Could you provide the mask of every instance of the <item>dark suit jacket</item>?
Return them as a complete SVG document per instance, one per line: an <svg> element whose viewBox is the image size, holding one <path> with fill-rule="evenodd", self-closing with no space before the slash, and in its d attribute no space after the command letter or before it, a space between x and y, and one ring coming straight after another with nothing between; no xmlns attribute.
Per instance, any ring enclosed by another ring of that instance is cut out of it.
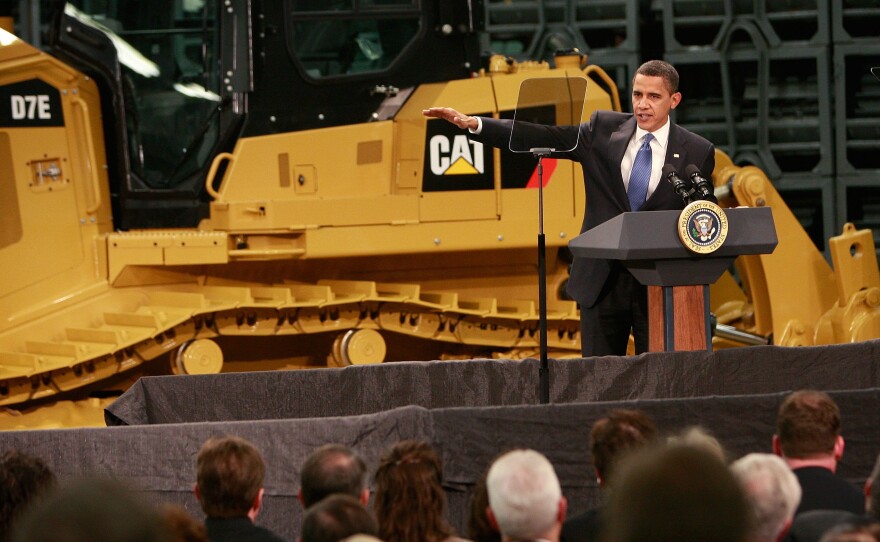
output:
<svg viewBox="0 0 880 542"><path fill-rule="evenodd" d="M837 526L847 524L865 524L873 519L844 510L825 510L819 509L804 512L796 515L790 530L784 542L819 542L824 534L829 530Z"/></svg>
<svg viewBox="0 0 880 542"><path fill-rule="evenodd" d="M217 518L207 517L205 523L208 537L211 542L285 542L282 538L265 528L254 524L248 517L236 518Z"/></svg>
<svg viewBox="0 0 880 542"><path fill-rule="evenodd" d="M821 467L802 467L793 470L802 488L802 498L797 510L797 515L810 510L845 510L858 515L863 514L865 509L864 496L858 488L829 470Z"/></svg>
<svg viewBox="0 0 880 542"><path fill-rule="evenodd" d="M556 127L533 125L527 130L517 132L528 136L530 147L569 148L579 130L577 145L570 153L554 153L554 157L568 158L580 162L584 172L587 205L581 233L607 221L621 213L631 211L620 168L628 143L637 127L636 121L632 114L609 111L596 111L588 122L577 127L571 126ZM671 123L665 164L672 164L683 177L686 165L695 164L707 179L711 177L715 165L713 145L707 140ZM612 268L610 260L575 258L567 291L583 307L593 307ZM511 132L511 121L482 118L482 132L470 137L497 147L508 148ZM684 204L668 182L663 180L641 209L642 211L683 209Z"/></svg>
<svg viewBox="0 0 880 542"><path fill-rule="evenodd" d="M603 512L602 508L594 508L565 520L563 526L560 538L561 542L595 542L599 540L601 529L601 521Z"/></svg>

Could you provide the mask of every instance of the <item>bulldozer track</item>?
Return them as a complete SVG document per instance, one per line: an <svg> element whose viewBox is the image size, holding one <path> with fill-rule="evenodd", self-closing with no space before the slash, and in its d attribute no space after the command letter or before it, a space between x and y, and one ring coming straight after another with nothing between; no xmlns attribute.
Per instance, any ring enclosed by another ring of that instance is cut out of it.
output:
<svg viewBox="0 0 880 542"><path fill-rule="evenodd" d="M189 286L178 289L129 288L109 291L110 297L126 295L128 310L106 310L108 302L83 301L74 311L80 316L72 321L92 323L78 327L61 326L43 332L44 340L26 340L0 351L0 405L12 405L55 395L91 384L154 359L194 339L208 339L219 336L285 336L370 329L406 335L432 341L480 346L510 351L533 350L539 347L539 319L534 300L511 301L494 298L463 298L453 292L422 292L419 284L397 284L366 281L325 280L312 285L288 284L276 286ZM575 302L551 300L548 306L548 348L578 353L580 346L578 311ZM131 311L131 290L139 291L142 301Z"/></svg>

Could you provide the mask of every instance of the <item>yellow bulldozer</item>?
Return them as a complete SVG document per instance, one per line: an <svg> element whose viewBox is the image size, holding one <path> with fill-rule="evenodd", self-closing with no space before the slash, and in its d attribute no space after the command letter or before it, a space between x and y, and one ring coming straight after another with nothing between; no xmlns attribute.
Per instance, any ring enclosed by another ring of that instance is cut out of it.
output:
<svg viewBox="0 0 880 542"><path fill-rule="evenodd" d="M453 105L464 113L512 117L521 81L538 76L588 79L584 118L597 109L621 109L614 80L578 53L561 53L552 65L479 54L480 2L461 0L387 1L315 0L252 3L244 0L90 1L57 2L45 52L0 30L0 405L23 411L57 400L122 389L140 375L348 365L388 361L531 356L538 350L537 263L538 200L534 158L482 147L443 121L427 120L420 111L433 105ZM717 348L772 342L785 345L825 344L880 337L880 282L871 232L849 227L831 245L833 272L760 169L734 166L720 151L713 179L725 205L772 206L780 243L774 254L739 258L736 270L711 287ZM566 244L579 233L585 202L581 169L566 161L545 161L544 196L548 286L548 344L552 358L579 355L578 306L563 295L571 257Z"/></svg>

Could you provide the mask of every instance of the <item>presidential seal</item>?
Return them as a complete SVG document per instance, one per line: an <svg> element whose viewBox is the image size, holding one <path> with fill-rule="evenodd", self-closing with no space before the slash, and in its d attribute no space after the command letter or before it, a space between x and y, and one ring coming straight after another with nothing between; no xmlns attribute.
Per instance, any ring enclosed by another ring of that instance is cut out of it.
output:
<svg viewBox="0 0 880 542"><path fill-rule="evenodd" d="M680 239L687 249L698 254L708 254L717 250L724 242L728 233L728 219L721 207L709 201L696 201L687 205L680 214L678 225L678 231Z"/></svg>

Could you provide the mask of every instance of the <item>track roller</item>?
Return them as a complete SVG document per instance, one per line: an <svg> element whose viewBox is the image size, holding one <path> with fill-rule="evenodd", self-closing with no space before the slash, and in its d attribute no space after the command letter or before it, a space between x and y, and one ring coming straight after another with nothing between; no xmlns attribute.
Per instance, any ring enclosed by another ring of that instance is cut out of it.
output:
<svg viewBox="0 0 880 542"><path fill-rule="evenodd" d="M334 341L331 362L334 366L341 367L350 365L377 364L383 362L387 352L385 340L378 331L371 329L352 329L338 336Z"/></svg>
<svg viewBox="0 0 880 542"><path fill-rule="evenodd" d="M221 372L224 360L221 348L213 341L209 339L197 339L188 341L179 347L175 355L172 369L175 374L216 374Z"/></svg>

